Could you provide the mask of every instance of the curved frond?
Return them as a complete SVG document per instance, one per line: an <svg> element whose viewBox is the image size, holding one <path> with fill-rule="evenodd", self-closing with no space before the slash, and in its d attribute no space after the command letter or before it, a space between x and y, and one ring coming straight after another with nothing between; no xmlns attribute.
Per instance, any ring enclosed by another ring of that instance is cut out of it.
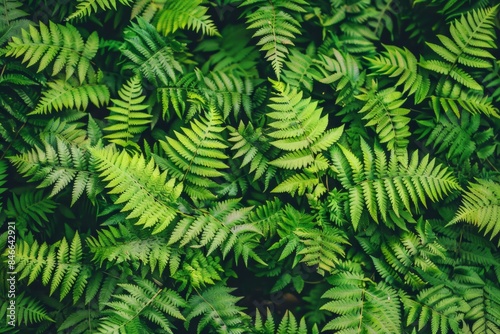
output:
<svg viewBox="0 0 500 334"><path fill-rule="evenodd" d="M68 144L59 139L56 139L56 145L50 145L46 142L44 149L38 147L27 153L10 158L11 162L15 165L19 172L26 177L30 177L29 181L33 182L37 181L41 181L38 187L46 187L53 186L50 197L56 195L71 183L73 183L71 204L73 205L83 193L85 191L90 199L94 199L100 190L98 180L91 169L88 154L81 148L73 144Z"/></svg>
<svg viewBox="0 0 500 334"><path fill-rule="evenodd" d="M7 51L6 55L18 58L23 56L23 63L27 63L28 67L38 64L38 72L42 71L52 64L52 77L64 70L66 80L76 74L80 83L83 83L91 67L91 61L96 54L99 46L99 39L96 32L91 33L85 42L77 29L73 26L69 24L65 26L50 21L48 26L41 22L38 29L31 25L28 30L22 30L22 36L18 37L14 36L7 46Z"/></svg>
<svg viewBox="0 0 500 334"><path fill-rule="evenodd" d="M338 276L339 283L334 282L334 287L328 290L322 297L331 300L320 308L332 312L338 316L327 323L323 330L324 331L328 330L349 333L361 332L362 333L399 333L401 324L400 317L400 300L395 290L388 286L382 283L377 284L369 283L367 279L355 273L339 273Z"/></svg>
<svg viewBox="0 0 500 334"><path fill-rule="evenodd" d="M447 76L451 78L462 85L472 89L481 91L482 87L474 78L465 71L466 67L479 68L492 68L491 60L495 58L487 49L495 48L496 35L495 30L495 16L499 7L498 6L478 9L469 12L458 19L454 20L450 26L450 32L451 38L444 35L438 35L441 44L427 42L427 45L443 60L429 60L421 62L421 66L427 69Z"/></svg>
<svg viewBox="0 0 500 334"><path fill-rule="evenodd" d="M115 333L135 333L138 325L142 328L152 330L147 324L149 320L167 333L173 334L175 333L171 330L175 328L171 321L175 319L185 320L179 308L186 307L186 302L178 293L173 290L162 287L146 279L137 278L133 283L122 283L118 285L123 289L122 293L113 295L111 301L106 303L107 308L103 311L104 315L99 321L98 333L108 334Z"/></svg>
<svg viewBox="0 0 500 334"><path fill-rule="evenodd" d="M109 10L113 9L116 10L117 0L78 0L78 3L74 12L65 19L70 20L87 16L89 16L99 10ZM128 6L134 1L132 0L119 0L119 3Z"/></svg>
<svg viewBox="0 0 500 334"><path fill-rule="evenodd" d="M490 234L490 239L492 239L500 233L500 184L487 180L478 179L476 183L470 183L468 189L463 195L462 203L455 216L448 225L456 224L457 222L462 221L478 226L480 230L482 230L485 235ZM500 239L498 243L500 246Z"/></svg>
<svg viewBox="0 0 500 334"><path fill-rule="evenodd" d="M208 14L206 15L208 8L201 5L204 1L200 0L193 0L189 1L181 0L172 0L165 3L162 9L158 12L156 21L156 29L164 35L166 36L172 34L179 29L184 29L186 28L197 32L201 31L203 35L207 35L211 36L216 35L220 35L213 21Z"/></svg>
<svg viewBox="0 0 500 334"><path fill-rule="evenodd" d="M170 225L176 218L178 214L175 203L182 191L182 183L177 183L174 177L167 179L167 172L161 173L153 160L147 161L140 153L131 156L124 151L120 153L116 152L109 148L105 149L90 148L90 153L96 161L96 168L100 173L100 178L105 182L110 194L120 194L114 203L123 205L122 212L130 212L125 218L137 220L136 225L142 225L153 228L152 234L159 233Z"/></svg>

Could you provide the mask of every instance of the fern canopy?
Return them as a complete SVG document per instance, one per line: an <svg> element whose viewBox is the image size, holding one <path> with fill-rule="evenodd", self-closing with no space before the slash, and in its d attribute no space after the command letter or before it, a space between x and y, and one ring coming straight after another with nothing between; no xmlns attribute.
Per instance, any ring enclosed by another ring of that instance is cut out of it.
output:
<svg viewBox="0 0 500 334"><path fill-rule="evenodd" d="M235 334L394 334L500 334L500 114L499 5L497 0L228 0L2 0L0 4L0 282L0 333Z"/></svg>

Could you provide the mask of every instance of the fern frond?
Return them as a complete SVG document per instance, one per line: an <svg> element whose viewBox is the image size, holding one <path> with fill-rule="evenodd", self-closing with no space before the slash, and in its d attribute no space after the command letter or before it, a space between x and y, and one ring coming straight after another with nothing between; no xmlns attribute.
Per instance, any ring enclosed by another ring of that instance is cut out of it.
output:
<svg viewBox="0 0 500 334"><path fill-rule="evenodd" d="M43 190L34 190L23 192L19 197L13 193L12 198L7 201L7 206L5 212L9 218L13 218L19 223L26 223L32 220L37 223L40 227L43 226L43 222L48 222L49 220L47 214L50 214L54 212L57 206L56 202L45 196Z"/></svg>
<svg viewBox="0 0 500 334"><path fill-rule="evenodd" d="M310 43L310 46L306 49L306 53L304 54L295 49L291 49L288 57L288 61L284 62L285 68L283 71L283 81L289 85L298 89L304 89L305 91L312 92L314 79L320 76L319 70L314 66L316 62L314 45Z"/></svg>
<svg viewBox="0 0 500 334"><path fill-rule="evenodd" d="M162 0L138 0L134 2L132 8L131 17L129 18L133 19L137 17L140 17L146 21L151 22L155 16L158 11L162 9L165 2Z"/></svg>
<svg viewBox="0 0 500 334"><path fill-rule="evenodd" d="M89 16L94 13L98 12L98 10L109 10L113 9L116 10L117 0L78 0L78 3L74 12L66 18L67 21L82 17ZM135 1L131 0L119 0L119 4L120 3L124 5L129 6Z"/></svg>
<svg viewBox="0 0 500 334"><path fill-rule="evenodd" d="M52 146L56 146L58 141L59 141L67 145L82 145L86 142L87 138L87 133L82 127L82 123L75 123L66 121L61 118L51 118L47 123L44 129L40 132L39 136L42 142Z"/></svg>
<svg viewBox="0 0 500 334"><path fill-rule="evenodd" d="M409 142L407 138L411 135L408 124L411 120L407 116L410 111L410 109L400 107L405 103L406 99L402 99L402 94L394 88L389 88L382 90L378 90L377 85L374 81L373 86L368 92L356 97L358 99L366 102L362 109L358 113L365 113L363 120L367 120L366 126L370 126L375 127L375 130L379 137L381 143L387 143L388 150L394 150L397 156L405 150Z"/></svg>
<svg viewBox="0 0 500 334"><path fill-rule="evenodd" d="M172 82L176 82L179 75L183 73L183 68L180 61L184 52L184 46L174 40L168 41L157 32L154 27L143 19L139 18L136 23L132 22L124 31L124 36L125 42L120 50L124 56L131 60L134 65L126 65L125 68L130 68L138 75L140 74L152 83L156 85L164 85L169 86Z"/></svg>
<svg viewBox="0 0 500 334"><path fill-rule="evenodd" d="M29 114L46 114L55 111L61 111L65 109L75 109L83 111L88 108L89 102L98 107L105 105L109 102L110 94L108 87L102 83L102 74L97 74L96 76L81 84L76 83L72 80L55 79L55 80L47 83L47 89L43 91L42 97L34 110Z"/></svg>
<svg viewBox="0 0 500 334"><path fill-rule="evenodd" d="M467 290L464 296L471 308L465 315L465 319L470 319L473 321L471 329L473 333L495 334L500 331L500 324L498 320L500 316L499 312L500 308L500 290L492 281L488 281L481 287Z"/></svg>
<svg viewBox="0 0 500 334"><path fill-rule="evenodd" d="M172 276L176 281L181 283L177 291L181 291L188 287L187 293L190 294L192 290L206 287L208 285L213 285L222 280L221 275L224 271L220 263L221 258L208 255L206 255L201 251L188 248L186 256L182 261L179 269Z"/></svg>
<svg viewBox="0 0 500 334"><path fill-rule="evenodd" d="M358 62L357 59L348 53L343 53L333 48L331 57L324 54L319 54L319 60L316 61L316 65L321 73L316 79L320 82L326 84L331 84L338 93L335 103L344 106L352 102L360 87L364 84L365 78L365 74Z"/></svg>
<svg viewBox="0 0 500 334"><path fill-rule="evenodd" d="M110 188L109 194L120 194L114 203L123 205L122 212L128 212L127 219L137 219L136 225L144 225L144 228L153 227L152 234L159 233L170 225L176 218L178 213L175 208L175 204L182 191L182 183L177 183L174 177L167 180L167 172L161 173L153 160L147 161L142 154L128 155L125 151L118 153L109 148L103 149L92 148L88 150L96 161L96 168L100 173L102 180L107 183L106 188Z"/></svg>
<svg viewBox="0 0 500 334"><path fill-rule="evenodd" d="M463 194L462 203L455 216L449 223L448 226L463 221L478 226L479 230L483 230L484 235L491 234L490 239L492 239L500 233L500 184L488 180L476 179L477 183L470 183L467 191ZM497 244L500 245L500 239Z"/></svg>
<svg viewBox="0 0 500 334"><path fill-rule="evenodd" d="M261 258L257 255L253 249L258 245L258 240L261 234L260 230L255 226L245 222L252 207L242 208L239 207L239 200L227 200L229 201L220 202L207 212L195 217L187 217L180 221L172 233L169 242L169 246L179 241L181 247L193 243L197 239L196 247L208 246L207 256L220 247L224 259L232 248L235 253L235 261L237 262L240 256L243 257L244 263L248 264L248 258L252 258L258 262L264 263Z"/></svg>
<svg viewBox="0 0 500 334"><path fill-rule="evenodd" d="M213 101L222 112L224 120L228 117L230 112L232 111L236 119L242 107L247 115L251 115L252 111L252 104L251 97L253 90L253 85L251 80L245 76L239 76L229 73L212 71L205 76L198 72L199 80L203 80L203 85L199 85L199 90L205 95L208 101Z"/></svg>
<svg viewBox="0 0 500 334"><path fill-rule="evenodd" d="M76 303L81 297L91 275L91 270L86 270L86 266L82 262L82 245L80 237L78 233L76 233L70 245L65 238L55 244L49 245L45 243L40 244L35 240L31 245L25 241L16 248L17 272L20 273L19 279L23 279L28 277L28 285L32 283L41 276L42 284L47 286L50 282L50 296L54 293L56 289L60 288L60 300L64 299L72 290L72 295L73 303Z"/></svg>
<svg viewBox="0 0 500 334"><path fill-rule="evenodd" d="M302 262L312 267L317 266L317 272L322 275L332 272L336 265L345 254L343 247L343 245L348 244L346 236L342 231L336 228L325 227L322 229L297 229L292 232L297 235L304 246L302 250L298 251L297 255L303 255Z"/></svg>
<svg viewBox="0 0 500 334"><path fill-rule="evenodd" d="M260 312L256 312L254 328L256 329L254 333L261 334L320 334L316 324L312 326L311 331L309 329L304 317L300 319L299 323L293 314L288 309L279 323L278 328L276 328L275 321L271 312L268 307L266 314L266 319L264 323L261 317Z"/></svg>
<svg viewBox="0 0 500 334"><path fill-rule="evenodd" d="M9 26L15 21L19 19L30 15L21 9L22 3L16 0L4 0L0 6L0 31Z"/></svg>
<svg viewBox="0 0 500 334"><path fill-rule="evenodd" d="M332 312L338 316L326 324L322 331L330 330L342 333L354 333L358 332L367 333L399 333L401 324L400 317L400 301L396 292L390 287L382 283L376 284L367 282L367 279L358 274L350 273L344 275L340 274L333 287L321 297L331 300L320 308Z"/></svg>
<svg viewBox="0 0 500 334"><path fill-rule="evenodd" d="M280 82L272 82L277 92L271 99L271 103L268 106L274 111L267 113L267 116L274 121L268 124L271 130L267 135L274 139L270 144L284 151L291 152L268 163L269 164L288 169L296 169L310 166L315 160L315 156L322 151L326 150L338 140L342 134L343 130L343 126L326 130L328 126L328 115L321 116L322 108L317 108L318 102L310 100L312 98L302 99L302 92Z"/></svg>
<svg viewBox="0 0 500 334"><path fill-rule="evenodd" d="M434 94L430 96L433 109L438 117L439 117L441 109L448 113L451 111L459 118L461 114L460 110L463 109L472 114L483 114L500 118L500 114L499 110L492 102L490 97L477 92L469 92L465 90L458 84L454 84L448 80L443 82L439 82L437 86Z"/></svg>
<svg viewBox="0 0 500 334"><path fill-rule="evenodd" d="M191 197L200 198L206 197L211 198L215 198L210 189L218 186L212 179L223 175L223 169L230 168L222 160L229 158L223 151L227 146L224 139L220 134L224 130L221 117L215 109L212 107L205 117L201 117L190 122L189 127L182 128L182 133L175 131L175 138L167 137L165 141L159 141L163 150L170 159L164 162L169 164L169 169L177 179L185 183L185 190ZM205 191L196 194L198 188L205 188Z"/></svg>
<svg viewBox="0 0 500 334"><path fill-rule="evenodd" d="M364 140L361 140L361 149L363 153L363 161L346 148L340 145L332 150L332 159L342 186L349 191L349 208L351 222L356 230L362 213L365 207L374 220L378 222L378 212L382 215L383 222L387 220L387 211L391 208L398 217L404 208L411 213L411 203L416 207L420 202L426 207L426 197L435 203L453 190L460 189L458 183L447 168L436 164L436 160L430 160L428 155L422 159L418 159L418 151L414 152L409 160L398 159L392 151L388 162L386 154L378 145L372 150Z"/></svg>
<svg viewBox="0 0 500 334"><path fill-rule="evenodd" d="M241 120L237 129L231 126L226 127L230 132L231 137L227 140L234 143L231 149L237 151L232 158L235 159L243 157L240 167L241 169L249 164L249 173L255 173L253 180L254 181L261 178L265 173L269 174L273 166L269 166L269 160L266 155L270 149L270 145L268 140L261 128L254 128L253 124L249 122L246 126ZM265 183L265 189L268 185L268 182Z"/></svg>
<svg viewBox="0 0 500 334"><path fill-rule="evenodd" d="M34 23L29 20L25 18L30 14L21 9L22 3L16 0L4 0L0 5L0 47L4 45L4 43L10 40L14 36L18 36L24 28L26 30Z"/></svg>
<svg viewBox="0 0 500 334"><path fill-rule="evenodd" d="M8 43L6 55L18 58L24 55L23 63L27 63L28 67L38 64L37 72L43 71L52 63L52 71L51 75L54 76L64 70L66 80L73 76L76 72L79 82L83 83L91 67L91 61L96 54L99 46L99 39L96 32L91 33L85 42L77 29L73 26L69 24L65 26L49 21L49 27L41 21L38 29L33 26L29 26L29 31L23 29L21 37L13 37L11 42Z"/></svg>
<svg viewBox="0 0 500 334"><path fill-rule="evenodd" d="M463 162L475 153L477 147L474 136L480 127L480 115L470 115L466 113L459 118L452 114L448 114L441 116L437 122L433 120L419 122L424 130L424 134L427 138L426 145L431 146L436 150L436 154L446 153L447 159L458 159L458 162Z"/></svg>
<svg viewBox="0 0 500 334"><path fill-rule="evenodd" d="M53 146L46 143L44 149L38 147L27 153L9 158L13 164L24 177L32 177L28 180L32 182L38 181L42 181L38 187L45 187L54 186L49 196L51 197L56 195L71 183L73 183L72 196L72 206L85 191L91 200L99 193L100 189L97 177L93 173L90 168L89 156L83 149L73 144L64 143L62 140L56 139L56 145Z"/></svg>
<svg viewBox="0 0 500 334"><path fill-rule="evenodd" d="M151 122L151 115L143 111L149 107L143 103L146 97L142 95L142 86L139 78L135 76L128 81L118 92L120 99L111 99L115 106L108 107L111 113L107 118L111 124L102 130L106 132L110 133L103 138L109 138L109 141L124 147L134 144L133 138L147 129L147 125Z"/></svg>
<svg viewBox="0 0 500 334"><path fill-rule="evenodd" d="M398 47L390 45L384 45L385 51L375 58L368 58L371 70L380 75L384 75L393 78L398 78L398 80L395 84L396 89L399 85L404 85L403 89L403 93L408 92L409 95L415 94L419 90L421 90L427 86L422 85L423 77L418 70L418 61L411 51L406 48L402 49ZM416 95L425 96L427 92L420 92Z"/></svg>
<svg viewBox="0 0 500 334"><path fill-rule="evenodd" d="M415 301L402 293L401 300L405 308L405 312L407 316L406 325L409 326L411 325L419 331L426 331L433 334L439 333L444 334L449 333L449 329L455 333L461 332L459 326L463 319L465 314L470 310L470 306L464 301L462 297L456 295L449 289L442 285L432 287L421 291L417 296Z"/></svg>
<svg viewBox="0 0 500 334"><path fill-rule="evenodd" d="M153 274L157 268L159 274L162 275L170 260L173 251L166 243L165 239L154 236L141 237L140 235L134 235L134 231L121 224L116 227L110 225L108 229L102 229L97 232L97 237L89 237L86 241L93 256L93 261L97 261L101 267L105 261L117 264L139 262L149 267Z"/></svg>
<svg viewBox="0 0 500 334"><path fill-rule="evenodd" d="M202 41L196 46L196 51L212 53L201 68L203 73L208 73L209 71L218 72L223 72L227 74L242 75L248 78L259 78L256 66L258 62L259 53L255 46L251 41L251 32L247 30L243 24L234 24L236 25L227 26L222 30L220 38L208 39Z"/></svg>
<svg viewBox="0 0 500 334"><path fill-rule="evenodd" d="M193 319L199 316L202 318L197 321L196 332L201 333L209 324L220 333L227 333L242 334L251 332L247 325L248 316L242 312L242 307L235 305L242 297L236 297L231 294L235 289L220 285L216 285L194 295L188 301L188 305L185 326L188 330Z"/></svg>
<svg viewBox="0 0 500 334"><path fill-rule="evenodd" d="M149 320L167 333L174 334L172 330L174 327L169 318L185 320L179 308L186 307L186 302L175 291L158 286L149 280L137 278L133 283L123 283L118 285L123 289L123 293L115 294L110 302L106 303L107 307L104 311L104 315L99 322L98 333L123 333L136 332L135 328L139 325L143 328L152 329L146 325Z"/></svg>
<svg viewBox="0 0 500 334"><path fill-rule="evenodd" d="M40 301L35 298L30 296L26 296L23 290L16 298L16 322L19 327L22 323L26 326L31 325L45 321L55 322L53 319L49 317L45 308L41 305Z"/></svg>
<svg viewBox="0 0 500 334"><path fill-rule="evenodd" d="M260 50L265 52L265 57L272 65L278 81L280 81L283 64L289 52L288 46L294 46L293 40L301 34L299 21L291 14L302 13L306 11L302 7L308 4L303 0L279 0L271 2L264 0L246 0L240 6L252 6L257 9L252 13L246 15L247 25L247 29L257 29L253 36L259 38L257 45L261 46Z"/></svg>
<svg viewBox="0 0 500 334"><path fill-rule="evenodd" d="M421 66L432 71L448 76L460 84L472 89L482 91L481 85L465 71L463 67L482 68L488 69L492 67L491 60L495 58L487 49L495 48L496 35L494 30L495 26L494 22L496 13L498 9L498 6L472 10L465 15L461 15L460 19L454 20L450 26L450 32L451 38L443 35L438 35L441 44L427 43L432 50L443 60L430 60L421 62Z"/></svg>
<svg viewBox="0 0 500 334"><path fill-rule="evenodd" d="M438 265L442 260L447 258L447 249L443 246L432 232L430 224L421 218L416 225L417 234L411 231L404 232L400 237L391 237L379 247L383 256L378 258L372 255L372 259L377 270L388 283L394 283L393 281L410 286L417 291L424 288L427 284L419 273L422 272L436 276L444 274Z"/></svg>
<svg viewBox="0 0 500 334"><path fill-rule="evenodd" d="M179 29L184 29L186 28L197 32L201 31L203 35L216 36L220 36L216 26L210 16L206 15L208 8L201 5L204 1L200 0L185 1L183 0L173 0L165 3L163 7L157 15L156 24L156 29L164 35L166 36L172 34Z"/></svg>

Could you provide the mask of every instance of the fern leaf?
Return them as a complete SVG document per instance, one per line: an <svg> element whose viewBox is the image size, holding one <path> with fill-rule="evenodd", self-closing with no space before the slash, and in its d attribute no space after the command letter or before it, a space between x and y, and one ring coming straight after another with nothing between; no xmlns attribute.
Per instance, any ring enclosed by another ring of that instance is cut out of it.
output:
<svg viewBox="0 0 500 334"><path fill-rule="evenodd" d="M345 256L345 252L342 246L348 243L346 237L342 231L336 228L312 229L302 229L298 228L294 232L299 238L304 246L305 247L296 254L303 255L302 262L312 267L317 266L317 272L322 275L329 273L334 269L340 258Z"/></svg>
<svg viewBox="0 0 500 334"><path fill-rule="evenodd" d="M133 138L147 129L147 125L151 122L151 115L142 111L149 107L141 103L147 98L141 95L142 91L141 83L138 77L134 77L117 92L121 99L112 99L114 106L107 108L111 111L111 115L106 118L112 123L103 130L111 133L103 137L108 139L112 142L124 147L128 146Z"/></svg>
<svg viewBox="0 0 500 334"><path fill-rule="evenodd" d="M111 188L108 193L121 195L115 201L116 205L124 203L122 211L129 212L127 219L137 219L136 225L142 225L153 228L152 234L159 233L170 225L177 218L177 212L174 207L177 199L182 191L182 183L177 183L174 178L167 179L167 172L160 173L159 169L152 160L148 161L140 154L128 155L125 151L120 153L115 152L111 149L104 149L90 148L90 153L96 161L96 167L103 181L107 183L106 187Z"/></svg>
<svg viewBox="0 0 500 334"><path fill-rule="evenodd" d="M121 224L116 227L110 226L109 229L102 229L97 232L97 237L89 237L86 241L93 256L93 260L97 262L102 266L105 261L118 264L121 263L141 262L149 267L153 274L157 268L160 275L163 273L169 262L172 251L163 238L152 236L143 237L139 235L134 235L134 231Z"/></svg>
<svg viewBox="0 0 500 334"><path fill-rule="evenodd" d="M408 296L402 295L401 300L405 308L405 312L407 316L406 326L414 325L420 331L425 330L433 334L440 333L442 334L449 333L449 329L455 333L460 333L459 325L463 318L465 313L469 311L470 307L461 297L457 296L449 289L441 285L426 289L420 292L415 301Z"/></svg>
<svg viewBox="0 0 500 334"><path fill-rule="evenodd" d="M253 249L257 246L259 237L262 233L256 226L244 223L252 207L244 208L240 208L238 204L240 200L227 200L229 201L220 202L207 212L195 217L186 217L177 225L170 238L169 245L179 241L181 246L184 246L191 243L195 240L199 240L196 247L207 246L208 248L207 254L209 255L219 247L222 251L223 258L225 258L230 250L234 249L236 263L241 255L246 265L250 257L258 262L264 263L262 259L257 255Z"/></svg>
<svg viewBox="0 0 500 334"><path fill-rule="evenodd" d="M471 328L473 333L477 333L494 334L500 330L500 324L495 320L499 318L498 310L500 310L500 298L499 300L500 290L492 282L488 281L481 288L474 288L467 291L464 296L471 308L465 315L465 319L471 319L474 321Z"/></svg>
<svg viewBox="0 0 500 334"><path fill-rule="evenodd" d="M237 150L233 157L234 160L243 156L243 159L240 168L242 168L249 165L249 173L255 173L254 177L254 181L261 178L268 169L269 168L273 168L268 165L269 161L265 154L270 150L270 145L267 139L264 135L261 128L256 128L250 123L246 126L241 120L237 129L231 126L227 127L230 132L231 138L228 138L228 141L233 142L232 150Z"/></svg>
<svg viewBox="0 0 500 334"><path fill-rule="evenodd" d="M397 87L404 84L403 93L408 92L410 95L415 93L421 88L423 77L418 71L418 62L415 56L406 48L402 49L395 46L388 45L384 45L385 50L381 55L376 58L367 58L371 65L370 69L374 70L377 74L388 76L392 78L399 78L395 85Z"/></svg>
<svg viewBox="0 0 500 334"><path fill-rule="evenodd" d="M196 332L201 333L209 324L219 332L225 333L244 334L250 331L245 322L247 316L242 312L242 308L235 304L242 298L230 295L235 289L219 285L216 285L192 296L188 301L188 305L185 326L187 330L195 317L201 316L201 318L197 323Z"/></svg>
<svg viewBox="0 0 500 334"><path fill-rule="evenodd" d="M52 62L52 76L56 75L64 69L66 81L76 73L80 83L83 83L88 74L90 63L96 54L99 46L99 41L96 31L89 35L85 43L82 37L76 28L69 24L65 26L54 23L50 21L48 26L41 22L38 30L34 26L30 26L29 30L22 30L22 37L14 37L8 45L6 55L18 58L24 55L23 63L27 62L28 67L38 64L38 72L45 70Z"/></svg>
<svg viewBox="0 0 500 334"><path fill-rule="evenodd" d="M17 270L20 274L19 279L29 277L28 285L32 283L41 275L43 285L48 285L50 281L50 296L54 293L56 289L60 288L60 300L64 299L72 289L74 303L82 296L83 288L78 289L74 282L77 282L77 276L82 275L86 276L80 284L86 285L87 281L91 274L91 270L83 270L86 268L82 261L82 247L81 240L77 232L70 246L65 238L55 244L50 246L45 243L40 245L35 241L31 244L24 242L16 248Z"/></svg>
<svg viewBox="0 0 500 334"><path fill-rule="evenodd" d="M220 36L220 35L213 21L209 15L205 15L209 8L201 5L203 1L201 0L186 1L180 0L167 1L157 15L156 25L156 29L166 36L171 34L180 29L185 29L185 28L199 32L201 31L203 35L216 36Z"/></svg>
<svg viewBox="0 0 500 334"><path fill-rule="evenodd" d="M169 318L185 320L179 308L186 306L186 302L175 291L157 286L152 282L145 279L135 279L135 283L123 283L118 285L125 291L121 294L115 294L110 302L106 303L107 307L104 312L105 315L99 320L98 333L121 333L134 331L135 326L143 321L148 320L158 326L167 333L173 334L172 328L174 327ZM147 324L143 323L141 328L148 328Z"/></svg>
<svg viewBox="0 0 500 334"><path fill-rule="evenodd" d="M26 326L31 325L45 321L56 322L48 316L47 312L39 300L35 299L34 297L26 296L24 291L18 296L16 296L16 322L19 327L22 323Z"/></svg>
<svg viewBox="0 0 500 334"><path fill-rule="evenodd" d="M311 101L310 98L302 99L302 92L288 86L279 82L273 82L274 86L277 91L276 96L271 98L271 102L268 106L274 110L266 115L273 120L268 126L273 130L267 135L275 139L270 144L284 151L290 152L281 157L270 162L269 164L288 169L296 169L310 166L315 160L315 154L327 149L339 139L343 131L343 126L327 130L328 124L328 116L321 116L322 108L317 108L317 101Z"/></svg>
<svg viewBox="0 0 500 334"><path fill-rule="evenodd" d="M100 82L101 80L100 75L93 79L82 84L77 84L73 82L60 79L55 80L47 83L47 90L43 91L43 96L34 110L29 114L46 114L55 111L61 111L64 109L77 109L83 111L88 108L89 102L98 107L105 105L109 102L110 95L108 87Z"/></svg>
<svg viewBox="0 0 500 334"><path fill-rule="evenodd" d="M434 95L430 96L433 109L438 116L443 109L448 114L451 110L459 118L461 114L460 109L463 109L472 114L483 114L500 118L500 114L499 110L492 102L490 97L477 93L473 93L466 91L458 84L452 84L450 81L438 82Z"/></svg>
<svg viewBox="0 0 500 334"><path fill-rule="evenodd" d="M462 221L478 226L479 230L483 230L484 235L491 234L490 239L492 239L500 233L500 184L487 180L477 179L477 183L470 183L468 189L463 195L462 203L455 217L450 221L448 225L456 224L457 222ZM498 243L500 246L500 241Z"/></svg>
<svg viewBox="0 0 500 334"><path fill-rule="evenodd" d="M39 226L43 226L43 222L48 222L49 220L47 214L53 213L57 205L52 199L45 197L43 190L33 191L27 191L22 193L19 197L13 194L11 199L7 201L6 213L9 218L15 218L18 223L25 223L31 220L35 221Z"/></svg>
<svg viewBox="0 0 500 334"><path fill-rule="evenodd" d="M327 291L322 297L331 300L320 308L332 312L338 316L326 324L322 331L330 330L348 333L362 332L385 333L396 333L400 332L400 301L395 291L390 287L382 283L376 285L372 283L367 283L365 288L363 283L367 280L358 274L345 275L345 282L336 283L334 287ZM341 273L337 280L344 279Z"/></svg>
<svg viewBox="0 0 500 334"><path fill-rule="evenodd" d="M78 3L74 12L66 18L67 21L82 17L89 16L93 13L96 13L99 9L104 10L108 10L112 9L116 10L116 6L117 4L116 0L78 0ZM131 0L118 0L122 4L128 6L134 2Z"/></svg>
<svg viewBox="0 0 500 334"><path fill-rule="evenodd" d="M393 152L388 162L385 152L379 147L375 146L374 152L362 139L361 144L364 159L364 163L345 147L339 145L340 149L334 148L332 152L332 158L341 183L349 192L349 205L353 227L357 228L362 212L366 207L374 220L378 221L377 211L381 213L384 221L387 219L386 214L389 202L398 218L403 207L411 213L411 203L416 206L420 203L426 205L426 196L434 202L439 200L452 191L460 188L457 182L445 166L437 165L435 160L429 160L429 155L420 160L416 151L411 155L410 160L399 163Z"/></svg>
<svg viewBox="0 0 500 334"><path fill-rule="evenodd" d="M368 121L366 126L376 126L375 130L379 136L380 143L387 143L388 150L394 150L398 154L407 147L409 141L407 139L410 135L408 123L410 119L407 115L410 110L406 108L400 108L407 99L401 99L402 94L393 88L390 88L379 91L376 84L374 82L374 88L367 93L357 96L358 100L367 101L359 113L365 113L363 119Z"/></svg>
<svg viewBox="0 0 500 334"><path fill-rule="evenodd" d="M333 58L324 54L320 54L316 65L321 74L316 79L320 82L326 84L331 84L338 93L335 103L344 106L352 102L359 89L365 83L365 74L358 62L358 60L350 54L341 52L339 50L333 49Z"/></svg>
<svg viewBox="0 0 500 334"><path fill-rule="evenodd" d="M216 187L216 183L210 179L224 175L221 169L230 168L222 161L228 157L223 151L227 146L224 139L220 134L224 129L221 118L214 108L210 108L212 109L206 114L206 118L202 117L191 122L189 128L182 128L182 133L175 131L176 139L167 136L166 141L160 141L160 145L169 158L168 162L173 175L185 184L187 192L194 187L203 187L210 191L210 188ZM202 194L197 195L196 191L189 195L196 197Z"/></svg>
<svg viewBox="0 0 500 334"><path fill-rule="evenodd" d="M89 162L89 158L83 149L73 144L67 144L57 138L55 147L46 143L44 150L37 147L30 152L10 158L11 162L17 167L18 171L26 177L31 177L29 181L42 181L38 187L45 187L54 186L49 196L51 197L56 195L71 183L73 183L72 198L71 204L73 205L85 191L90 199L94 198L100 190L98 180L90 170Z"/></svg>
<svg viewBox="0 0 500 334"><path fill-rule="evenodd" d="M301 34L299 21L287 11L294 13L292 14L306 12L302 7L308 3L302 0L293 0L287 1L279 0L271 2L263 0L247 0L242 3L242 6L254 6L258 9L246 16L248 29L257 29L253 36L259 38L257 45L261 46L260 50L265 52L265 58L271 63L277 78L279 82L285 59L289 53L288 46L294 46L293 40Z"/></svg>
<svg viewBox="0 0 500 334"><path fill-rule="evenodd" d="M495 58L487 49L495 48L495 42L496 38L494 28L494 21L498 6L473 10L465 15L461 15L460 19L454 20L450 26L450 32L451 38L443 35L437 35L442 45L431 43L427 43L431 49L443 59L438 61L431 60L421 62L421 66L430 70L450 77L460 84L465 86L474 90L482 90L482 86L461 67L486 68L492 68L491 59Z"/></svg>
<svg viewBox="0 0 500 334"><path fill-rule="evenodd" d="M183 73L183 68L180 61L184 50L184 46L174 41L168 42L157 32L153 26L141 18L139 18L136 23L132 22L130 26L125 29L124 36L125 42L120 49L123 55L132 61L133 65L125 66L132 69L137 75L141 75L155 85L164 85L169 86L172 82L176 82L179 75Z"/></svg>

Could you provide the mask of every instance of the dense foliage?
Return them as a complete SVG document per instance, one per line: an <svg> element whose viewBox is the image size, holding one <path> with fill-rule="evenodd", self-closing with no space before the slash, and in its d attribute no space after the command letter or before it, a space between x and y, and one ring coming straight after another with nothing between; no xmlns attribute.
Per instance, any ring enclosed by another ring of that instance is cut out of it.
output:
<svg viewBox="0 0 500 334"><path fill-rule="evenodd" d="M500 90L499 7L493 0L27 0L0 1L0 246L2 253L0 298L1 332L16 333L385 333L500 333ZM16 328L7 324L8 223L16 226Z"/></svg>

